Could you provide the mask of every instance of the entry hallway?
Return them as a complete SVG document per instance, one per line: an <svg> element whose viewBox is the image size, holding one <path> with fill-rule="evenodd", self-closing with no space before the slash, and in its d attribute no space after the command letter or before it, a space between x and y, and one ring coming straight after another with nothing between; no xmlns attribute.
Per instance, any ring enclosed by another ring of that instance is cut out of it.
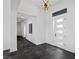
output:
<svg viewBox="0 0 79 59"><path fill-rule="evenodd" d="M36 45L32 43L26 39L22 37L18 36L20 37L17 37L17 44L18 50L15 52L10 53L9 51L4 51L3 59L75 59L75 54L62 49L46 43L40 45Z"/></svg>

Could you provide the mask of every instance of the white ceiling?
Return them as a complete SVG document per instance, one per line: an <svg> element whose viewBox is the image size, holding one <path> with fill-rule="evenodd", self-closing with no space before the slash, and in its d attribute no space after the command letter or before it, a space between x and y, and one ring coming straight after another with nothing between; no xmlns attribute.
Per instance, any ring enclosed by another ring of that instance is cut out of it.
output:
<svg viewBox="0 0 79 59"><path fill-rule="evenodd" d="M31 3L32 4L36 6L38 6L42 4L43 0L26 0L26 1ZM50 4L51 3L54 4L58 2L60 0L48 0Z"/></svg>
<svg viewBox="0 0 79 59"><path fill-rule="evenodd" d="M43 0L19 0L18 3L19 4L21 5L22 1L23 2L27 3L25 4L29 3L29 5L34 5L32 6L38 7L42 5L43 4ZM49 4L53 4L53 5L57 3L57 2L61 0L49 0ZM28 5L28 7L29 7L29 6Z"/></svg>
<svg viewBox="0 0 79 59"><path fill-rule="evenodd" d="M17 3L21 5L18 6L20 7L19 10L26 10L28 14L29 12L35 15L38 15L34 13L36 13L36 11L35 7L38 8L41 6L43 1L41 0L22 0ZM19 22L23 20L22 18L26 16L27 18L26 14L25 16L23 15L19 15L18 13L18 20L16 21L20 21ZM49 3L54 5L55 4L60 0L49 0ZM32 10L29 10L29 6L30 8ZM25 13L25 12L24 11L24 13ZM19 17L20 17L20 18L19 19Z"/></svg>

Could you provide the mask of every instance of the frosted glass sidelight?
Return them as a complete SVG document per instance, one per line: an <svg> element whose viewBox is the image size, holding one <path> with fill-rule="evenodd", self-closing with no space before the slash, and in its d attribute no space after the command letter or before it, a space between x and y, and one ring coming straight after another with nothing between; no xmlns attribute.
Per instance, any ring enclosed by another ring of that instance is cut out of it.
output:
<svg viewBox="0 0 79 59"><path fill-rule="evenodd" d="M63 27L62 23L61 25L57 25L57 28L63 28Z"/></svg>
<svg viewBox="0 0 79 59"><path fill-rule="evenodd" d="M63 19L57 19L57 23L63 22Z"/></svg>
<svg viewBox="0 0 79 59"><path fill-rule="evenodd" d="M59 34L63 34L63 31L62 30L58 30L57 33Z"/></svg>

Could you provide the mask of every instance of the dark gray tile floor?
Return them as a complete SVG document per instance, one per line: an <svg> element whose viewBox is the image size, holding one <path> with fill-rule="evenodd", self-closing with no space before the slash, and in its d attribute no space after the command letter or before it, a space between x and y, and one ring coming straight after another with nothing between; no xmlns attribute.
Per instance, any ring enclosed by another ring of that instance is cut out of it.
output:
<svg viewBox="0 0 79 59"><path fill-rule="evenodd" d="M75 59L75 54L64 50L60 48L56 47L46 43L39 45L38 46L25 39L26 38L19 37L17 43L18 51L14 52L9 54L9 52L4 52L3 57L3 59Z"/></svg>

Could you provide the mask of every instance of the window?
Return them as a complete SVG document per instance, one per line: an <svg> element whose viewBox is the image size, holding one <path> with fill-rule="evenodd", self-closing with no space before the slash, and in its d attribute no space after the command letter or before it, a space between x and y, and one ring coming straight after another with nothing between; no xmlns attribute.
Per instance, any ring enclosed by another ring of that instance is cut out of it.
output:
<svg viewBox="0 0 79 59"><path fill-rule="evenodd" d="M64 8L64 9L57 11L53 13L52 12L52 16L56 16L61 15L67 13L67 8Z"/></svg>
<svg viewBox="0 0 79 59"><path fill-rule="evenodd" d="M33 23L29 24L29 34L32 34L32 24Z"/></svg>

